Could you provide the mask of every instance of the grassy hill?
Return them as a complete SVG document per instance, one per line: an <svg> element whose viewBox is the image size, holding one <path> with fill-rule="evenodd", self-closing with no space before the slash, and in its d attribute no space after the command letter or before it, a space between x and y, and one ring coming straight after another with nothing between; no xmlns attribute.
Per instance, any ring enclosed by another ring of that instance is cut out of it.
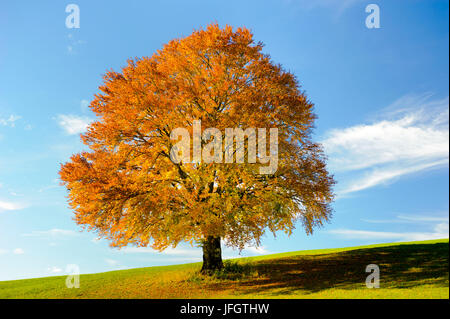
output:
<svg viewBox="0 0 450 319"><path fill-rule="evenodd" d="M449 298L449 244L448 239L429 241L385 244L334 249L302 251L227 260L225 270L211 277L199 275L200 263L196 263L168 266L141 268L93 274L80 275L80 289L69 289L65 287L65 276L50 277L0 282L0 298ZM377 264L380 269L380 289L368 289L365 285L366 274L365 269L368 264Z"/></svg>

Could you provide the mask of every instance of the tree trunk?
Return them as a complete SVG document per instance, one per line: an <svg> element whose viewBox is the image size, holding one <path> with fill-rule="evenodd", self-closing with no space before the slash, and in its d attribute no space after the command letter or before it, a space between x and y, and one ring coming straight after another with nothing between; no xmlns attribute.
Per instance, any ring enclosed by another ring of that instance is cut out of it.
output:
<svg viewBox="0 0 450 319"><path fill-rule="evenodd" d="M221 253L221 241L220 237L208 236L203 242L202 246L203 252L203 263L202 267L201 272L205 274L210 274L216 270L219 270L223 268L223 265Z"/></svg>

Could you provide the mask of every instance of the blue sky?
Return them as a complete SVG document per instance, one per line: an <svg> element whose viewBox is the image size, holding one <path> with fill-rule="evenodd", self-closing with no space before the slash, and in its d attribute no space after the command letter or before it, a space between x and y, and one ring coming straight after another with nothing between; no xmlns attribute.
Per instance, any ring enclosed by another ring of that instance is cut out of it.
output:
<svg viewBox="0 0 450 319"><path fill-rule="evenodd" d="M281 233L275 239L270 233L265 237L261 249L248 248L241 254L249 255L386 242L443 238L448 238L449 134L448 120L449 82L448 1L417 0L401 1L318 0L252 1L130 1L125 2L75 1L80 9L80 29L69 29L65 26L67 1L3 1L0 5L0 280L65 274L67 265L76 263L82 273L196 261L201 259L201 249L185 245L159 253L149 249L111 249L105 240L98 241L93 233L83 232L73 221L66 199L66 190L58 184L58 166L83 148L78 135L94 117L87 106L101 83L102 74L109 69L119 70L130 57L149 56L172 38L189 35L193 30L213 22L251 28L256 40L265 42L265 52L297 76L308 96L315 104L318 117L314 138L323 143L329 158L329 168L338 181L332 222L307 237L300 225L290 238ZM380 29L367 29L365 6L375 2L380 8ZM236 256L238 252L225 248L224 257Z"/></svg>

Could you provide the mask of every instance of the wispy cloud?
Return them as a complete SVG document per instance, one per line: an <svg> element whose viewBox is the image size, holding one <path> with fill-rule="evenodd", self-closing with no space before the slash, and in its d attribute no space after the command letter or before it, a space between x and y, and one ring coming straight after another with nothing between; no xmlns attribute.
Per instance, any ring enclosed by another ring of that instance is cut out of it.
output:
<svg viewBox="0 0 450 319"><path fill-rule="evenodd" d="M115 266L119 264L120 263L116 260L107 258L106 260L105 258L105 261L108 265L113 266Z"/></svg>
<svg viewBox="0 0 450 319"><path fill-rule="evenodd" d="M21 248L16 248L11 251L4 249L0 249L0 255L10 253L17 255L21 255L25 253L25 251Z"/></svg>
<svg viewBox="0 0 450 319"><path fill-rule="evenodd" d="M23 249L21 248L17 248L13 250L13 254L20 255L24 254L25 253Z"/></svg>
<svg viewBox="0 0 450 319"><path fill-rule="evenodd" d="M26 205L22 203L13 202L5 201L1 201L0 199L0 212L5 211L11 211L20 210L26 207Z"/></svg>
<svg viewBox="0 0 450 319"><path fill-rule="evenodd" d="M444 225L439 225L438 229L433 232L390 232L372 231L362 230L342 229L330 230L329 233L337 235L349 239L381 240L381 239L386 240L409 241L416 241L449 238L448 230L448 226L446 233L444 230Z"/></svg>
<svg viewBox="0 0 450 319"><path fill-rule="evenodd" d="M70 115L58 115L57 118L58 123L60 127L64 129L69 135L79 134L85 132L91 121L93 120L88 117L82 116L72 115L68 114Z"/></svg>
<svg viewBox="0 0 450 319"><path fill-rule="evenodd" d="M417 232L390 232L366 230L341 229L330 230L327 232L344 238L351 239L387 240L410 241L414 241L435 239L448 238L449 236L449 221L448 216L418 215L399 215L396 219L390 220L363 220L370 223L386 223L390 224L401 223L415 223L424 227L428 230L427 231Z"/></svg>
<svg viewBox="0 0 450 319"><path fill-rule="evenodd" d="M74 236L79 235L79 233L71 230L60 229L54 228L56 229L52 229L44 231L33 231L29 233L22 234L22 236L27 237L51 237L70 236Z"/></svg>
<svg viewBox="0 0 450 319"><path fill-rule="evenodd" d="M408 174L435 168L442 167L448 165L448 159L442 159L444 160L433 161L435 162L426 163L418 165L411 165L410 167L400 168L373 168L370 172L366 172L362 174L363 176L357 179L352 180L345 188L341 189L338 195L343 195L359 191L373 187L381 184L386 184L393 181L394 179Z"/></svg>
<svg viewBox="0 0 450 319"><path fill-rule="evenodd" d="M71 55L78 53L78 49L81 45L86 44L86 41L78 39L71 33L70 32L67 36L67 43L66 50L67 48L67 53Z"/></svg>
<svg viewBox="0 0 450 319"><path fill-rule="evenodd" d="M201 249L189 249L180 247L174 248L168 248L161 252L157 251L150 247L125 247L114 251L118 253L133 254L144 254L152 258L157 258L158 261L177 262L196 262L202 260L202 254ZM117 268L119 265L110 265Z"/></svg>
<svg viewBox="0 0 450 319"><path fill-rule="evenodd" d="M17 115L11 114L10 116L6 118L1 118L0 116L0 125L11 127L15 127L15 125L16 121L17 121L23 117Z"/></svg>
<svg viewBox="0 0 450 319"><path fill-rule="evenodd" d="M344 182L337 194L342 195L355 192L389 182L404 175L439 167L448 166L449 158L449 147L448 98L432 100L430 94L410 95L403 97L396 101L384 111L380 118L372 123L359 125L341 129L335 129L327 133L325 138L322 142L330 160L329 165L332 171L343 174L351 172L352 178L349 182Z"/></svg>
<svg viewBox="0 0 450 319"><path fill-rule="evenodd" d="M398 223L408 224L413 223L424 223L449 222L448 212L445 216L439 216L426 214L422 215L399 215L394 219L361 219L361 221L372 223L385 223L389 224Z"/></svg>
<svg viewBox="0 0 450 319"><path fill-rule="evenodd" d="M400 215L396 217L400 219L415 222L449 222L449 217L447 211L447 216L439 216L419 215Z"/></svg>
<svg viewBox="0 0 450 319"><path fill-rule="evenodd" d="M199 249L195 249L173 248L168 248L161 252L157 251L150 247L125 247L118 250L117 249L118 252L129 253L151 253L161 255L173 255L194 256L201 256L201 250Z"/></svg>
<svg viewBox="0 0 450 319"><path fill-rule="evenodd" d="M52 273L58 273L62 272L62 269L56 266L51 266L53 267L50 267L46 270Z"/></svg>

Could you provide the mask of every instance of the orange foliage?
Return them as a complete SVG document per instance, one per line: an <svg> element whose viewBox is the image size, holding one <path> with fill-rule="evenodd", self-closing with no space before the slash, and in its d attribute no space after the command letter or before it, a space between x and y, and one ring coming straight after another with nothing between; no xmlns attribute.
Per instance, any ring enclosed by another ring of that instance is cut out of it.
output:
<svg viewBox="0 0 450 319"><path fill-rule="evenodd" d="M180 241L199 242L209 236L222 237L228 245L241 248L247 244L258 244L265 230L291 232L297 219L302 221L307 233L330 218L331 212L333 178L327 173L324 155L319 145L312 142L310 137L315 117L312 105L301 90L295 77L280 66L272 63L269 56L262 53L262 44L254 42L251 32L245 28L220 27L214 24L185 38L172 40L152 56L128 61L128 65L120 72L108 71L104 77L104 84L89 106L98 118L81 138L91 151L73 155L69 161L61 166L60 177L69 191L69 201L77 223L97 232L99 236L108 238L113 246L135 245L152 247L161 250ZM173 163L168 156L174 141L169 138L172 128L183 127L192 130L193 120L202 120L202 127L216 127L223 133L227 127L244 128L279 128L279 162L277 171L270 175L259 175L257 163L236 164Z"/></svg>

